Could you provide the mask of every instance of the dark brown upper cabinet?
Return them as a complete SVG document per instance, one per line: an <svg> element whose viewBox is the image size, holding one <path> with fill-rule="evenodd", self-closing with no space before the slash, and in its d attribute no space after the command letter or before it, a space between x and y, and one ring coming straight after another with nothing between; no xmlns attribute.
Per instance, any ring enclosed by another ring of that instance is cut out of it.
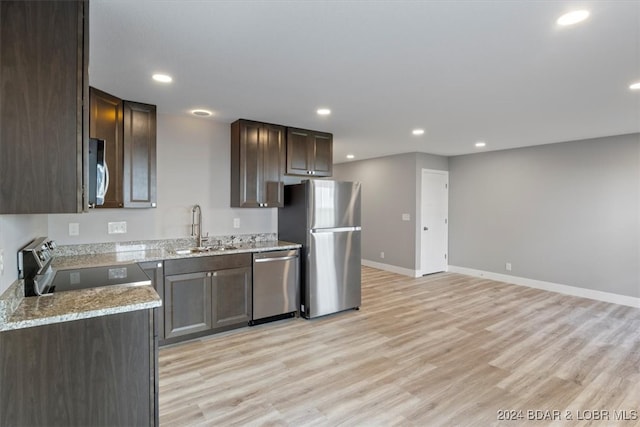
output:
<svg viewBox="0 0 640 427"><path fill-rule="evenodd" d="M124 119L124 152L123 185L124 207L131 208L141 208L156 207L157 198L156 173L156 106L129 101L123 101Z"/></svg>
<svg viewBox="0 0 640 427"><path fill-rule="evenodd" d="M91 138L97 138L105 141L105 158L109 171L109 186L102 207L107 208L118 208L124 206L122 190L123 166L123 126L123 103L121 99L92 87L90 87L90 97L89 134Z"/></svg>
<svg viewBox="0 0 640 427"><path fill-rule="evenodd" d="M109 172L109 185L102 208L143 208L156 207L157 198L156 177L156 106L124 100L92 87L90 87L90 100L89 137L105 140L105 155Z"/></svg>
<svg viewBox="0 0 640 427"><path fill-rule="evenodd" d="M88 98L88 1L3 1L0 6L0 214L61 213L75 213L83 210L85 197L83 144L88 138L88 111L82 107Z"/></svg>
<svg viewBox="0 0 640 427"><path fill-rule="evenodd" d="M285 167L285 127L241 119L231 125L231 207L271 208L283 206L284 188L283 176Z"/></svg>
<svg viewBox="0 0 640 427"><path fill-rule="evenodd" d="M332 175L332 134L322 132L292 128L287 128L287 160L286 173L289 175L301 175L313 177L328 177Z"/></svg>

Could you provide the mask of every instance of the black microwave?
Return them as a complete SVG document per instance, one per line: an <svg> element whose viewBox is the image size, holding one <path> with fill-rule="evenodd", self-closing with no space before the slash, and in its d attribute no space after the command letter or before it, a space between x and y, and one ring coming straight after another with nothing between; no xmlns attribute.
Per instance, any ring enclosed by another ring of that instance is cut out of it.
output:
<svg viewBox="0 0 640 427"><path fill-rule="evenodd" d="M105 197L109 184L109 174L105 154L105 141L100 139L90 138L88 145L88 207L103 206Z"/></svg>

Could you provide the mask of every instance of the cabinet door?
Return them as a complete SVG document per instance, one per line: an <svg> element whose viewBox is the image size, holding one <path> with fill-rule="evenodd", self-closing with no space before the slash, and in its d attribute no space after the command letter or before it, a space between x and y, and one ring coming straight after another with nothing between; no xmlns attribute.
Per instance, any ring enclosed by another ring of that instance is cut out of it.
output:
<svg viewBox="0 0 640 427"><path fill-rule="evenodd" d="M152 285L160 297L164 298L164 270L162 261L150 261L140 263L138 264L151 280ZM161 340L165 339L164 332L164 307L160 307L155 309L154 310L154 322L156 326L158 338Z"/></svg>
<svg viewBox="0 0 640 427"><path fill-rule="evenodd" d="M84 38L88 33L87 1L4 1L0 1L0 64L1 74L0 95L0 203L0 214L57 213L75 213L83 210L83 142L87 139L86 114L82 106L88 95L88 45Z"/></svg>
<svg viewBox="0 0 640 427"><path fill-rule="evenodd" d="M156 207L157 198L156 193L156 106L128 101L124 101L123 107L124 117L124 146L123 189L124 207L141 208Z"/></svg>
<svg viewBox="0 0 640 427"><path fill-rule="evenodd" d="M265 125L261 130L260 140L261 142L261 153L263 162L262 175L259 179L262 187L262 196L260 202L263 203L262 207L284 207L284 184L282 180L285 168L285 132L284 127L272 125Z"/></svg>
<svg viewBox="0 0 640 427"><path fill-rule="evenodd" d="M332 175L332 134L328 133L298 129L288 128L287 133L286 153L287 161L286 173L290 175L301 175L319 177L326 177Z"/></svg>
<svg viewBox="0 0 640 427"><path fill-rule="evenodd" d="M212 305L212 320L214 328L224 327L232 325L247 324L251 320L252 300L252 284L251 267L220 270L213 273L212 282L212 292L213 296Z"/></svg>
<svg viewBox="0 0 640 427"><path fill-rule="evenodd" d="M211 273L200 272L165 276L164 287L164 306L165 338L170 338L211 329Z"/></svg>
<svg viewBox="0 0 640 427"><path fill-rule="evenodd" d="M282 126L266 124L247 120L238 120L231 125L231 206L255 208L260 207L283 207L283 186L282 176L284 173L285 151L285 128Z"/></svg>
<svg viewBox="0 0 640 427"><path fill-rule="evenodd" d="M310 134L311 144L313 148L312 159L312 175L315 176L327 177L332 175L332 134L317 132L313 132Z"/></svg>
<svg viewBox="0 0 640 427"><path fill-rule="evenodd" d="M232 142L231 140L232 162L232 184L231 207L259 207L261 200L261 180L263 163L260 147L260 138L261 124L256 122L248 121L236 121L232 125Z"/></svg>
<svg viewBox="0 0 640 427"><path fill-rule="evenodd" d="M130 312L101 316L10 331L0 332L0 399L2 406L0 413L0 426L147 426L158 425L155 415L157 409L156 378L157 361L156 344L152 332L152 317L147 309Z"/></svg>
<svg viewBox="0 0 640 427"><path fill-rule="evenodd" d="M123 175L123 104L121 99L92 87L90 91L89 134L90 138L97 138L105 141L105 154L109 175L109 185L102 208L118 208L123 207L122 181Z"/></svg>
<svg viewBox="0 0 640 427"><path fill-rule="evenodd" d="M286 173L292 175L309 175L312 167L309 161L313 150L310 144L309 131L299 129L289 128L287 130L286 155L286 161L287 165L286 169Z"/></svg>

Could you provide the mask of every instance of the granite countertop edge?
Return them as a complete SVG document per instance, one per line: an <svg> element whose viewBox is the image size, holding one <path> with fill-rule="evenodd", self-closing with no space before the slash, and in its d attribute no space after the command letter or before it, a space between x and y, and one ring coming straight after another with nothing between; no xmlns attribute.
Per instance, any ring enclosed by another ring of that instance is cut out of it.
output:
<svg viewBox="0 0 640 427"><path fill-rule="evenodd" d="M248 244L238 244L234 245L235 249L211 250L202 252L183 254L177 254L174 249L160 248L126 251L76 255L56 257L52 264L53 268L60 270L105 266L177 259L192 258L207 256L230 255L234 254L263 252L276 250L299 249L303 245L284 241L269 241L267 242L259 242Z"/></svg>
<svg viewBox="0 0 640 427"><path fill-rule="evenodd" d="M23 298L20 304L11 315L7 317L5 322L0 324L0 331L6 331L59 323L141 310L151 309L162 306L162 300L153 287L149 285L136 286L114 285L112 286L65 292L37 297L29 297Z"/></svg>

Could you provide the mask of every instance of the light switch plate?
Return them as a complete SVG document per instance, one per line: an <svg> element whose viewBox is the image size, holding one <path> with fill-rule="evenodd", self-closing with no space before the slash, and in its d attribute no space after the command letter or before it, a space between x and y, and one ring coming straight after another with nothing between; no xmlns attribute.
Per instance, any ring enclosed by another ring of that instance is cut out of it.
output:
<svg viewBox="0 0 640 427"><path fill-rule="evenodd" d="M126 234L127 232L127 225L126 221L123 221L119 222L109 222L108 225L108 234Z"/></svg>
<svg viewBox="0 0 640 427"><path fill-rule="evenodd" d="M69 223L69 230L68 232L69 236L78 236L79 234L79 223Z"/></svg>
<svg viewBox="0 0 640 427"><path fill-rule="evenodd" d="M410 221L410 214L408 213L403 213L402 216L402 220L405 221Z"/></svg>
<svg viewBox="0 0 640 427"><path fill-rule="evenodd" d="M1 277L4 273L4 249L0 249L0 275Z"/></svg>
<svg viewBox="0 0 640 427"><path fill-rule="evenodd" d="M233 228L240 228L240 218L234 218L233 221Z"/></svg>

